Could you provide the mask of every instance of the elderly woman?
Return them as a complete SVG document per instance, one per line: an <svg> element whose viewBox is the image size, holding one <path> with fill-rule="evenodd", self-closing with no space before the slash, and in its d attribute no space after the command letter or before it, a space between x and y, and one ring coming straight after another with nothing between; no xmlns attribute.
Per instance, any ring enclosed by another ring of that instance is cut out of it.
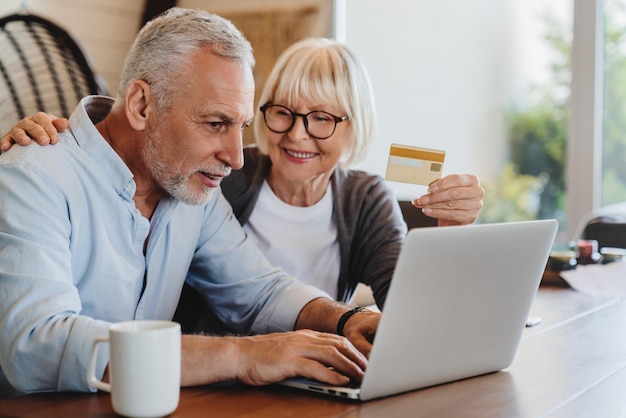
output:
<svg viewBox="0 0 626 418"><path fill-rule="evenodd" d="M243 169L232 173L222 184L222 190L243 227L271 261L307 283L314 284L340 300L349 301L359 282L370 286L378 306L383 306L398 254L407 231L397 200L381 177L348 168L366 157L375 136L376 113L373 94L365 68L346 46L328 39L306 39L288 48L277 61L266 83L259 100L262 117L255 118L254 127L257 146L244 149L245 161ZM481 208L484 192L474 175L450 175L435 182L430 186L428 194L414 201L427 215L438 218L439 225L466 224L475 221Z"/></svg>
<svg viewBox="0 0 626 418"><path fill-rule="evenodd" d="M222 182L222 192L230 202L241 225L271 261L307 283L315 285L341 301L350 301L359 282L371 287L377 306L383 307L398 255L407 230L397 199L381 177L349 168L366 157L375 136L376 115L373 93L365 67L345 45L325 38L303 40L291 46L281 55L271 73L260 96L260 115L253 122L257 145L244 148L244 168L234 172ZM430 217L437 218L440 226L474 223L481 209L484 192L476 176L452 174L433 182L425 195L415 199L412 203ZM50 140L34 119L26 118L17 125L39 141L45 143ZM25 132L15 128L3 140L3 146L12 139L21 144L29 142ZM37 120L51 133L64 127L62 121L51 122L38 113Z"/></svg>

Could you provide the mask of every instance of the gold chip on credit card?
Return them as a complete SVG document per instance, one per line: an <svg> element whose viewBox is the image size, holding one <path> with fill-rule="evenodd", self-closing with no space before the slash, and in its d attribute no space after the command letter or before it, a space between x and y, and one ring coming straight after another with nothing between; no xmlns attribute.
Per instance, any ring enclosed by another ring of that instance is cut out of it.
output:
<svg viewBox="0 0 626 418"><path fill-rule="evenodd" d="M406 145L391 144L385 179L391 181L423 185L428 185L441 177L445 155L445 151L418 147Z"/></svg>

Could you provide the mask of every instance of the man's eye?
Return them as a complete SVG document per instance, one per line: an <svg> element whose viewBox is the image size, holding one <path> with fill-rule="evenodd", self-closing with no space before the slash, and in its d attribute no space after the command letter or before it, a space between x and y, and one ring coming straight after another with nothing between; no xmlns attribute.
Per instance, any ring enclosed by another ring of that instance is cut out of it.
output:
<svg viewBox="0 0 626 418"><path fill-rule="evenodd" d="M214 121L212 122L207 122L206 124L208 128L206 128L216 133L223 133L227 128L228 123L224 121Z"/></svg>

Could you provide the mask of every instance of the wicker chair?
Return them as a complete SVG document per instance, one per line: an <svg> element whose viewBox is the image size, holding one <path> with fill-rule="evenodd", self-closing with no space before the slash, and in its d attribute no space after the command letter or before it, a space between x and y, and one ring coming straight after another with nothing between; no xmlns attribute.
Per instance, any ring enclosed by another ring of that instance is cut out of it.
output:
<svg viewBox="0 0 626 418"><path fill-rule="evenodd" d="M82 97L91 94L107 94L107 89L105 85L92 69L89 61L77 43L64 29L44 18L26 13L10 15L0 19L0 108L0 134L5 133L21 119L38 111L43 111L61 117L68 117Z"/></svg>

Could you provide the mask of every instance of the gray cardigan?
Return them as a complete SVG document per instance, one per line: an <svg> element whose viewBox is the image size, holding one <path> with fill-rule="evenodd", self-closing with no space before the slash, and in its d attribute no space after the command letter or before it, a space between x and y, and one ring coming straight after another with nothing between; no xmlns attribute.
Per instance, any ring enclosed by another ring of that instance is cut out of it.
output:
<svg viewBox="0 0 626 418"><path fill-rule="evenodd" d="M382 309L401 246L407 232L407 227L402 215L397 199L381 177L356 170L345 170L337 168L331 177L333 196L333 216L337 228L341 262L337 300L347 301L352 295L359 281L371 287L377 304ZM261 154L256 147L245 147L244 152L244 169L234 171L222 181L221 188L224 195L230 203L237 218L242 226L246 224L256 204L263 182L271 167L271 162L267 156ZM276 219L278 226L281 219Z"/></svg>

